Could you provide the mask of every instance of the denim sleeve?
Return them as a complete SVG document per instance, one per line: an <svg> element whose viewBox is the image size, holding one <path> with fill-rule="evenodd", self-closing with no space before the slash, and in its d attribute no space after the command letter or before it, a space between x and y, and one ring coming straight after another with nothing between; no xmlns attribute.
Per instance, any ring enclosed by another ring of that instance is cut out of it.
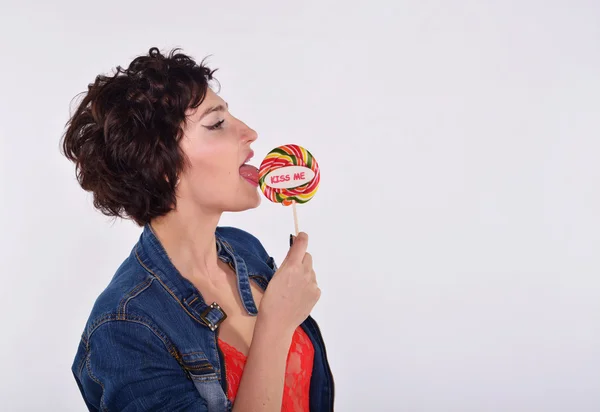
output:
<svg viewBox="0 0 600 412"><path fill-rule="evenodd" d="M121 320L106 322L97 328L90 338L87 363L82 369L78 382L89 410L91 406L101 411L184 411L207 412L208 408L191 380L189 380L180 365L167 349L162 339L147 325L132 321Z"/></svg>

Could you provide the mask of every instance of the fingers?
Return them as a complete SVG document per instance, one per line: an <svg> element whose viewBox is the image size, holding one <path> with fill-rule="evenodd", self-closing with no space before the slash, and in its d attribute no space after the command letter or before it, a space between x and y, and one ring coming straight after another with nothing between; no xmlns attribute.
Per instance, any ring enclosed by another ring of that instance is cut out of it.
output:
<svg viewBox="0 0 600 412"><path fill-rule="evenodd" d="M302 262L304 269L308 275L308 278L311 282L316 284L316 274L313 268L313 258L311 254L310 253L306 253Z"/></svg>
<svg viewBox="0 0 600 412"><path fill-rule="evenodd" d="M311 282L318 286L316 276L316 274L314 270L311 270L310 273L310 278Z"/></svg>
<svg viewBox="0 0 600 412"><path fill-rule="evenodd" d="M311 254L306 252L302 261L303 266L308 270L312 270L313 266L313 259Z"/></svg>
<svg viewBox="0 0 600 412"><path fill-rule="evenodd" d="M292 245L285 259L281 266L282 267L287 264L301 265L303 269L304 275L307 280L312 283L317 284L316 279L316 274L313 268L313 258L311 254L306 252L308 244L308 235L302 231L296 238L292 237L291 240L293 240Z"/></svg>
<svg viewBox="0 0 600 412"><path fill-rule="evenodd" d="M308 236L305 232L300 232L296 238L295 238L286 258L289 263L303 263L308 245Z"/></svg>

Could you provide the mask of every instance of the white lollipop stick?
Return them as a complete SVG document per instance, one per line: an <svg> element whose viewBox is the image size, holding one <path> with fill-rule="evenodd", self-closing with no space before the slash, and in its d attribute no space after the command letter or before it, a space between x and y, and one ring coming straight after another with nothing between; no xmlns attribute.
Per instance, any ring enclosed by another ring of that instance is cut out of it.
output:
<svg viewBox="0 0 600 412"><path fill-rule="evenodd" d="M294 201L292 203L295 230L295 234L297 237L299 233L298 220L296 206L296 202Z"/></svg>

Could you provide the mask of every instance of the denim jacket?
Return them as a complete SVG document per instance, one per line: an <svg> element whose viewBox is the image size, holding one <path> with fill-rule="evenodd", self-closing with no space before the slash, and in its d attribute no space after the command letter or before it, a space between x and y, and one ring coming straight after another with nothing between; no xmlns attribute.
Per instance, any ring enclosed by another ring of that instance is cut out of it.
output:
<svg viewBox="0 0 600 412"><path fill-rule="evenodd" d="M217 342L219 326L226 316L216 302L205 302L197 289L176 270L150 225L146 225L137 243L116 272L112 280L96 301L81 338L72 367L72 371L88 409L94 411L203 411L218 412L231 411L232 405L226 396L227 386L223 356ZM218 227L216 233L218 257L236 271L239 294L248 314L256 315L258 311L253 299L250 286L250 279L264 290L277 269L274 261L255 237L241 230L228 227ZM311 339L315 352L309 396L311 411L333 411L334 385L323 340L317 323L310 316L301 326Z"/></svg>

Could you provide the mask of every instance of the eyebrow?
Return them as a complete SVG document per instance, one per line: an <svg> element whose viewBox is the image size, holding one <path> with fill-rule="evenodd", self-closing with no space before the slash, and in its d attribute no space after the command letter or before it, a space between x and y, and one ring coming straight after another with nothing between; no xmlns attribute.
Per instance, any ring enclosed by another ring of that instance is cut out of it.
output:
<svg viewBox="0 0 600 412"><path fill-rule="evenodd" d="M210 107L205 110L199 118L198 121L200 121L206 116L211 113L218 111L226 111L228 108L228 103L224 103L226 105L220 104L216 106Z"/></svg>

